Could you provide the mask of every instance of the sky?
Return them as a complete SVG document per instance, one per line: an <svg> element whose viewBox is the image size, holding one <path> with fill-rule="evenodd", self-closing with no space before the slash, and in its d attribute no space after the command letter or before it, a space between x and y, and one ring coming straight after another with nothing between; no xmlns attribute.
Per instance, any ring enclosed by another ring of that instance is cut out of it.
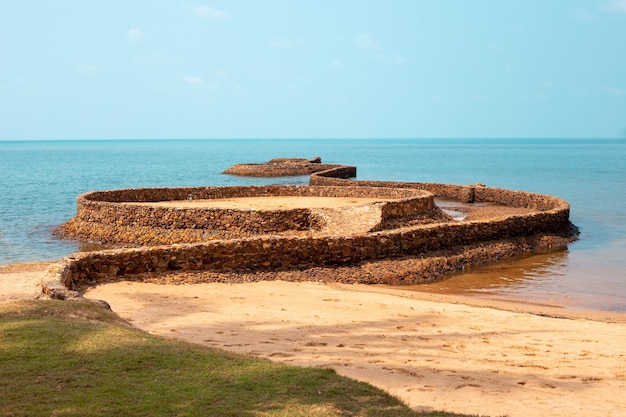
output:
<svg viewBox="0 0 626 417"><path fill-rule="evenodd" d="M626 0L201 0L197 2L172 0L0 0L0 140L45 139L234 138L626 138Z"/></svg>

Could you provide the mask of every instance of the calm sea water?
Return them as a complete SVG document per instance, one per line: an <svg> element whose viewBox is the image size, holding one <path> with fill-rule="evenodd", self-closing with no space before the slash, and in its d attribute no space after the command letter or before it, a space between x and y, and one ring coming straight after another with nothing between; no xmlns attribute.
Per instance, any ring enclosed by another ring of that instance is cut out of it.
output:
<svg viewBox="0 0 626 417"><path fill-rule="evenodd" d="M276 180L236 178L219 174L234 163L263 162L275 157L306 157L321 156L324 162L357 165L359 179L436 182L464 184L481 183L492 186L557 195L567 200L572 206L571 219L581 230L580 240L566 251L522 259L455 277L438 284L441 290L584 308L626 312L626 140L421 140L326 140L158 140L98 141L0 141L0 264L57 259L78 250L76 242L59 241L52 237L50 229L75 215L75 197L85 191L137 187L263 184L270 183L307 183L307 177L284 178Z"/></svg>

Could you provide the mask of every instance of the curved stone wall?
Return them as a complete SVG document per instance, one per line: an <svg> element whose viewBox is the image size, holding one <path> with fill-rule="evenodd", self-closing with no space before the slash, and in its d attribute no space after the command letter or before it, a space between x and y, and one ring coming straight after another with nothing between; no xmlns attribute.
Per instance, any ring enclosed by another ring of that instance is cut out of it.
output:
<svg viewBox="0 0 626 417"><path fill-rule="evenodd" d="M318 190L339 188L360 197L367 193L374 193L376 188L405 197L416 190L428 191L439 198L467 201L488 202L531 209L528 214L507 216L486 220L462 222L450 222L411 226L350 236L265 236L174 245L112 250L75 254L51 266L46 273L44 292L52 297L65 298L68 290L77 290L87 285L146 272L183 271L263 271L300 269L323 266L350 265L371 261L427 254L434 251L451 250L510 239L516 242L526 242L529 236L557 233L572 237L568 203L557 197L525 192L486 187L481 185L471 186L425 183L408 183L348 180L334 178L332 170L310 176L311 187L299 187L303 190L323 186ZM114 210L105 199L112 199L118 202L131 201L153 201L161 191L152 189L92 193L78 197L89 214L94 206ZM193 198L208 198L216 193L227 192L224 186L187 189L164 189L175 199L185 198L189 193L196 193ZM464 268L473 262L472 257L461 258L456 264L442 269L440 274L429 273L429 277L437 277L454 269ZM423 278L414 274L402 283L423 282ZM521 243L517 246L530 250L536 246ZM338 175L343 178L341 167ZM484 254L479 260L484 263Z"/></svg>
<svg viewBox="0 0 626 417"><path fill-rule="evenodd" d="M433 183L380 181L352 180L332 177L332 171L326 175L312 175L310 179L310 185L321 186L354 186L400 188L407 188L431 192L437 198L455 200L467 203L489 202L512 207L522 207L539 211L566 210L569 217L569 204L563 199L553 196L529 192L488 187L479 184L475 185L460 185Z"/></svg>
<svg viewBox="0 0 626 417"><path fill-rule="evenodd" d="M206 200L245 197L266 197L276 196L368 198L381 199L376 203L363 203L375 209L378 216L376 223L366 231L379 229L396 220L425 213L434 207L433 197L431 193L421 190L402 188L347 186L304 186L275 185L271 186L164 188L133 189L90 192L77 197L77 214L71 222L60 227L56 234L110 243L152 243L138 240L138 231L151 239L160 232L163 243L191 243L199 236L206 240L222 238L232 238L297 231L320 230L327 226L324 220L324 209L300 208L275 210L210 208L171 207L136 204L183 200Z"/></svg>

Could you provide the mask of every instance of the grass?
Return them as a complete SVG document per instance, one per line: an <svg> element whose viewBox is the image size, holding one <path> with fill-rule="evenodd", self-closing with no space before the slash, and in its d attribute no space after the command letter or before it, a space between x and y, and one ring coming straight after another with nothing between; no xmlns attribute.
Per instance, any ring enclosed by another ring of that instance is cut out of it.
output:
<svg viewBox="0 0 626 417"><path fill-rule="evenodd" d="M113 313L87 302L43 301L22 301L0 305L0 416L7 416L334 416L459 416L447 413L419 414L388 394L369 385L339 376L332 369L299 368L183 342L162 339L132 328Z"/></svg>

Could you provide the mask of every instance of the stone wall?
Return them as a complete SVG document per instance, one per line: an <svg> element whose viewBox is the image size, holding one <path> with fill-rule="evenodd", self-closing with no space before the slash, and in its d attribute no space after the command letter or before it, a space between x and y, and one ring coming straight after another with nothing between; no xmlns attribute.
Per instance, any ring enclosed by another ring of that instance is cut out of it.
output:
<svg viewBox="0 0 626 417"><path fill-rule="evenodd" d="M76 254L62 261L47 277L46 291L54 291L54 282L62 282L65 287L75 290L87 285L145 272L161 272L170 270L263 271L333 265L352 264L367 260L390 259L516 236L526 236L555 228L554 224L568 222L563 211L557 214L537 213L527 216L514 216L498 220L461 223L447 223L384 231L349 237L324 236L318 237L290 237L268 236L253 238L166 246L111 250Z"/></svg>
<svg viewBox="0 0 626 417"><path fill-rule="evenodd" d="M507 189L487 187L483 185L459 185L432 183L352 180L333 177L331 172L327 172L326 175L312 175L310 179L310 185L321 186L355 186L416 189L431 192L436 198L454 200L469 203L489 202L512 207L521 207L541 211L560 210L565 208L569 211L569 205L566 201L554 196Z"/></svg>
<svg viewBox="0 0 626 417"><path fill-rule="evenodd" d="M185 271L270 271L308 268L318 266L348 265L371 260L392 259L511 238L519 238L543 233L564 232L569 229L569 205L563 199L545 195L480 186L466 186L425 183L407 183L345 180L333 178L331 171L311 176L311 185L323 185L319 192L339 187L347 194L361 196L378 188L393 191L394 195L405 196L413 190L425 190L443 199L486 201L517 207L525 207L535 211L524 215L515 215L483 221L453 222L405 227L352 236L260 236L251 238L213 241L200 243L112 250L75 254L53 265L47 270L43 286L44 292L53 297L62 298L67 296L67 289L74 290L99 282L114 280L144 272ZM90 207L111 204L102 200L131 201L155 201L166 193L173 199L185 198L190 193L197 199L229 192L225 186L187 189L161 189L125 190L91 193L78 198L88 212ZM279 190L266 188L262 191L278 195ZM314 192L315 187L300 187L303 192Z"/></svg>
<svg viewBox="0 0 626 417"><path fill-rule="evenodd" d="M403 188L418 189L430 192L438 198L454 200L470 203L474 202L470 196L473 192L474 186L432 183L410 182L377 181L357 180L349 180L342 176L334 176L334 170L315 174L310 177L309 185L322 186L361 186L374 187Z"/></svg>
<svg viewBox="0 0 626 417"><path fill-rule="evenodd" d="M299 196L364 198L380 198L381 213L380 224L426 212L434 207L432 194L421 190L402 188L370 187L349 185L343 186L303 186L273 185L265 186L171 188L154 188L99 191L84 194L77 197L77 215L72 221L60 227L56 233L60 236L93 240L108 243L131 243L148 244L157 243L190 243L198 239L237 238L268 234L277 234L289 231L306 231L321 226L319 220L312 222L312 217L318 219L315 209L301 208L274 210L172 207L136 204L140 203L194 199L203 200L244 197Z"/></svg>
<svg viewBox="0 0 626 417"><path fill-rule="evenodd" d="M311 176L311 180L312 179L320 177L329 178L337 178L342 179L355 178L357 173L357 168L354 166L339 165L322 171L317 172ZM312 183L311 183L308 185L317 185Z"/></svg>
<svg viewBox="0 0 626 417"><path fill-rule="evenodd" d="M305 161L301 163L272 163L270 160L270 163L256 164L237 164L224 171L223 174L253 177L275 177L298 176L310 175L318 172L331 170L337 168L345 168L344 166L336 164L331 164L313 163ZM350 173L350 177L356 176L356 167L351 167Z"/></svg>

